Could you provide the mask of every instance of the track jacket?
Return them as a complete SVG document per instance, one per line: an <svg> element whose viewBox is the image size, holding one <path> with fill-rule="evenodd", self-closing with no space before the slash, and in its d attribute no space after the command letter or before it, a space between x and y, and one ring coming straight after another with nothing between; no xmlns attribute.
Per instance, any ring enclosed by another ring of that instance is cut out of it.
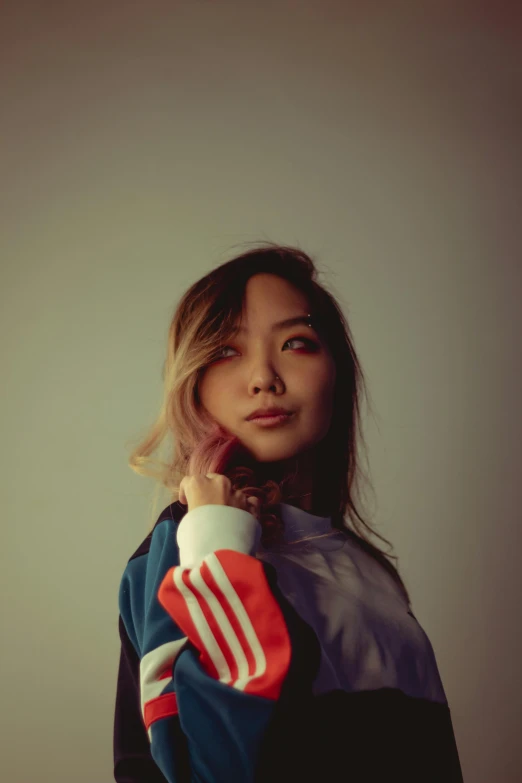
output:
<svg viewBox="0 0 522 783"><path fill-rule="evenodd" d="M281 504L285 542L267 550L260 544L261 526L250 512L223 505L205 505L189 511L177 501L163 510L153 529L126 564L119 590L119 629L121 644L114 721L114 776L116 783L255 783L345 781L349 783L373 783L399 780L403 783L463 783L450 712L431 643L391 576L349 536L339 532L331 537L293 544L299 537L331 531L331 517L320 517L287 504Z"/></svg>

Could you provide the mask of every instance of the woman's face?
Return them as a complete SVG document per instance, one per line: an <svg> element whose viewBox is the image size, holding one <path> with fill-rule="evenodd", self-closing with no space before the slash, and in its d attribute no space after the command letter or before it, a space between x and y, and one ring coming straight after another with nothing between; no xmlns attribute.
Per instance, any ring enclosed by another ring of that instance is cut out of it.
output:
<svg viewBox="0 0 522 783"><path fill-rule="evenodd" d="M307 297L287 281L273 274L259 273L248 280L241 327L245 330L221 347L222 357L207 367L200 379L199 394L203 406L220 425L237 437L258 462L273 462L290 459L318 443L327 433L330 427L336 372L335 363L326 345L313 328L300 324L280 329L273 328L277 322L297 316L305 316L309 313ZM258 407L281 406L295 413L281 426L263 427L246 418Z"/></svg>

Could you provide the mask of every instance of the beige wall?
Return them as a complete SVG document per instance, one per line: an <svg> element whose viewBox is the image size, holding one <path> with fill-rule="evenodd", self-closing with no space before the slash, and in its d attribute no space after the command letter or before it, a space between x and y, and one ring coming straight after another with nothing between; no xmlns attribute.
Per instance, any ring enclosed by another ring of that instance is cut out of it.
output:
<svg viewBox="0 0 522 783"><path fill-rule="evenodd" d="M2 716L0 778L7 783L112 781L112 724L119 650L117 590L127 559L144 537L151 485L127 469L125 443L152 422L159 399L167 325L176 300L191 282L233 253L232 244L258 238L297 244L313 254L349 317L379 418L367 422L380 531L393 541L419 620L432 641L451 708L466 783L515 783L521 777L520 713L521 329L521 26L513 3L499 3L488 13L436 3L372 3L230 0L41 2L4 4L0 46L1 163L2 503Z"/></svg>

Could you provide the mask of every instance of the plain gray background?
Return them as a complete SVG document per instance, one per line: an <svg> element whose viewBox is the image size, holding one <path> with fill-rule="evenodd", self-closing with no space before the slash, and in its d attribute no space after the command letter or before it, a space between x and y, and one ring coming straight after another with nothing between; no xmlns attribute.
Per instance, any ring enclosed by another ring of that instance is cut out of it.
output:
<svg viewBox="0 0 522 783"><path fill-rule="evenodd" d="M112 726L119 650L117 592L126 561L145 536L152 484L127 468L127 442L146 430L158 411L167 329L176 301L194 280L239 251L231 246L251 239L295 243L312 254L347 314L379 418L365 423L375 491L377 528L392 541L418 618L432 642L450 705L466 783L514 783L520 779L520 643L521 293L520 261L522 28L518 3L355 3L326 0L231 0L40 2L4 3L0 40L2 432L2 739L0 776L7 783L112 781Z"/></svg>

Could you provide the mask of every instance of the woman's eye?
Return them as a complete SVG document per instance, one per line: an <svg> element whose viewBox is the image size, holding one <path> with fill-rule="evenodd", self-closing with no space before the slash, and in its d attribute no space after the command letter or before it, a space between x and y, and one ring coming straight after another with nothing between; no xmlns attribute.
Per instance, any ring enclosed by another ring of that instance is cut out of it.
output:
<svg viewBox="0 0 522 783"><path fill-rule="evenodd" d="M223 348L219 349L219 352L217 358L227 358L222 356L222 352L226 351L227 349L234 350L231 346L224 346Z"/></svg>
<svg viewBox="0 0 522 783"><path fill-rule="evenodd" d="M316 343L308 338L304 337L294 337L288 339L283 345L294 342L300 342L304 343L306 347L314 350L318 347ZM233 350L237 350L227 345L219 349L218 359L225 358L229 358L221 354L228 349Z"/></svg>
<svg viewBox="0 0 522 783"><path fill-rule="evenodd" d="M295 341L304 343L306 347L312 348L316 348L317 347L315 343L311 340L307 338L303 337L293 337L295 338L291 338L284 343L285 344L292 342L296 342Z"/></svg>

